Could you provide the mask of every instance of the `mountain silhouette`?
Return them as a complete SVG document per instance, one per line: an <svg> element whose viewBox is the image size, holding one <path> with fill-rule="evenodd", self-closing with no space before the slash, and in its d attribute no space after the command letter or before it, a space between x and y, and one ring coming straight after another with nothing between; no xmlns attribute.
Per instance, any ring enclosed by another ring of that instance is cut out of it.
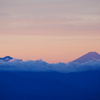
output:
<svg viewBox="0 0 100 100"><path fill-rule="evenodd" d="M6 57L0 58L0 60L1 60L5 62L7 62L11 60L12 58L13 60L13 58L9 56L4 56Z"/></svg>
<svg viewBox="0 0 100 100"><path fill-rule="evenodd" d="M91 61L95 61L99 59L100 59L100 54L99 54L96 52L90 52L86 54L71 62L85 63L83 62Z"/></svg>
<svg viewBox="0 0 100 100"><path fill-rule="evenodd" d="M0 65L1 68L8 68L8 70L3 71L5 70L0 70L0 100L100 100L100 70L96 69L94 70L90 70L86 71L78 72L62 73L57 71L26 71L28 70L23 71L13 70L9 70L10 69L9 64L6 64L5 62L5 66L3 66L3 64ZM84 62L92 60L96 60L100 59L100 55L98 53L94 52L90 52L75 60L73 61L76 62ZM0 60L2 60L6 62L12 59L13 59L12 57L8 56L7 56L3 58L0 58ZM39 63L39 59L38 61L35 63ZM13 67L14 67L12 63L11 65ZM41 59L40 62L42 62ZM31 64L28 65L31 66ZM19 63L18 66L19 68ZM15 64L17 64L16 62ZM24 64L25 66L25 63Z"/></svg>
<svg viewBox="0 0 100 100"><path fill-rule="evenodd" d="M76 73L68 73L50 72L42 72L20 71L0 71L0 100L100 100L100 70L96 70L94 71L87 71Z"/></svg>

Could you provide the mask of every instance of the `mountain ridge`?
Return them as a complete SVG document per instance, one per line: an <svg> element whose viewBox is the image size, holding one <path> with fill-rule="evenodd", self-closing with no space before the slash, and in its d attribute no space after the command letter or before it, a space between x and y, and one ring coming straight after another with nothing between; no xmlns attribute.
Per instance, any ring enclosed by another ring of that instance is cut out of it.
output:
<svg viewBox="0 0 100 100"><path fill-rule="evenodd" d="M86 54L72 61L73 62L84 63L88 61L95 61L100 59L100 54L96 52L90 52Z"/></svg>
<svg viewBox="0 0 100 100"><path fill-rule="evenodd" d="M13 60L13 58L9 56L4 56L6 57L0 58L0 60L1 60L5 62L7 62L11 60L12 58Z"/></svg>

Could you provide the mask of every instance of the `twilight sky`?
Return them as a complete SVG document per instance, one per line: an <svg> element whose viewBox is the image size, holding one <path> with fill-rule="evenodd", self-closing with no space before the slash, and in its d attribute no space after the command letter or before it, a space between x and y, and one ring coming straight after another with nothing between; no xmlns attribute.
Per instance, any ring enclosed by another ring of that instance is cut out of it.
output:
<svg viewBox="0 0 100 100"><path fill-rule="evenodd" d="M28 59L34 60L41 59L50 63L65 62L65 63L71 61L84 54L91 51L96 51L100 54L100 0L0 0L0 57L4 56L9 55L15 58L20 58L24 60L30 60Z"/></svg>

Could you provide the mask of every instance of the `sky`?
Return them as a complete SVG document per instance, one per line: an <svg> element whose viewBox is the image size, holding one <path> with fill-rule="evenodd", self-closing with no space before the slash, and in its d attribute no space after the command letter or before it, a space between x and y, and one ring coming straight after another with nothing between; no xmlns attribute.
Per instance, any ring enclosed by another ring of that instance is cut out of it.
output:
<svg viewBox="0 0 100 100"><path fill-rule="evenodd" d="M34 60L41 59L44 61L51 63L65 62L66 63L75 59L91 51L95 51L99 53L100 55L100 0L49 0L0 0L0 57L3 57L8 55L13 57L15 58L19 58L25 60Z"/></svg>

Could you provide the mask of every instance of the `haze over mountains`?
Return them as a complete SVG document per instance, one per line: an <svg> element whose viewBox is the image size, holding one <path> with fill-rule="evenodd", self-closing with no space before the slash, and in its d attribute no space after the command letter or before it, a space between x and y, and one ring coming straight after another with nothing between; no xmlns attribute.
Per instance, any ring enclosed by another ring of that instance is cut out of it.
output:
<svg viewBox="0 0 100 100"><path fill-rule="evenodd" d="M31 61L23 61L19 59L15 59L9 56L3 57L5 58L0 58L0 100L100 100L100 63L99 54L95 52L91 52L73 61L66 64L67 63L64 63L50 64L46 62L41 60Z"/></svg>
<svg viewBox="0 0 100 100"><path fill-rule="evenodd" d="M68 73L73 72L77 72L91 70L98 70L96 69L100 70L100 55L98 53L94 52L90 52L77 59L73 61L68 63L64 63L60 62L55 64L53 63L48 63L44 61L40 60L32 61L34 60L24 61L21 59L16 59L9 56L3 57L5 58L0 58L0 70L13 71L54 71Z"/></svg>

